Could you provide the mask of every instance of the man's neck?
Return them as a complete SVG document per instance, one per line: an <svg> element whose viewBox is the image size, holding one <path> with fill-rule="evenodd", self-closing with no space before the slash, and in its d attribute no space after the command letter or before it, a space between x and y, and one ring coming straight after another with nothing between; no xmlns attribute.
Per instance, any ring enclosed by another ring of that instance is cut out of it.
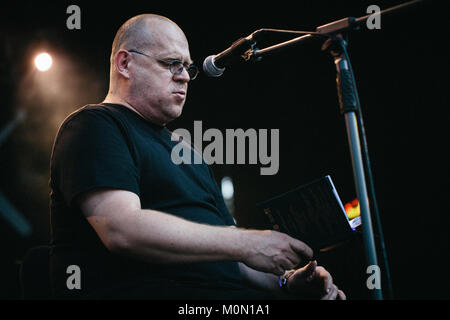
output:
<svg viewBox="0 0 450 320"><path fill-rule="evenodd" d="M142 113L141 113L128 102L124 99L113 94L109 93L108 94L102 103L119 104L133 111L146 121L149 122L153 123L159 126L165 126L165 123L160 123L151 119L144 117Z"/></svg>
<svg viewBox="0 0 450 320"><path fill-rule="evenodd" d="M121 98L109 93L105 98L103 102L102 103L120 104L128 108L136 113L140 116L145 120L145 117L138 111L129 103L125 100Z"/></svg>

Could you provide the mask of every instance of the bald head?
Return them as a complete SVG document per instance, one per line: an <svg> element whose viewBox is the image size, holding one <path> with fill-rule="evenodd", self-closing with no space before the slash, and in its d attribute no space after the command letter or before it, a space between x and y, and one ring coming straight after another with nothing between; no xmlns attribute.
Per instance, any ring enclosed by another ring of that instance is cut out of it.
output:
<svg viewBox="0 0 450 320"><path fill-rule="evenodd" d="M112 66L116 53L121 49L137 49L141 50L146 49L150 49L161 41L161 36L170 29L173 32L177 32L185 38L183 31L178 26L178 25L168 18L154 14L142 14L131 18L122 25L117 32L113 42L110 61Z"/></svg>
<svg viewBox="0 0 450 320"><path fill-rule="evenodd" d="M186 97L190 77L186 67L180 72L174 72L171 68L173 62L181 63L185 66L192 64L188 42L184 33L174 22L165 17L152 14L143 14L130 19L121 26L116 35L113 42L111 56L110 87L104 102L121 104L135 111L148 121L162 125L180 116Z"/></svg>

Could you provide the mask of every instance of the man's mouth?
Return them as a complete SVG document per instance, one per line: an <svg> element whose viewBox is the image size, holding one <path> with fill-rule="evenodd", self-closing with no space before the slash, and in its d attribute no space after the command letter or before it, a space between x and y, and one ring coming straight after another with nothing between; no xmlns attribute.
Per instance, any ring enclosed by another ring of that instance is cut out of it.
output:
<svg viewBox="0 0 450 320"><path fill-rule="evenodd" d="M173 93L176 97L180 99L184 99L186 96L186 91L182 90L177 90L179 91L174 91Z"/></svg>

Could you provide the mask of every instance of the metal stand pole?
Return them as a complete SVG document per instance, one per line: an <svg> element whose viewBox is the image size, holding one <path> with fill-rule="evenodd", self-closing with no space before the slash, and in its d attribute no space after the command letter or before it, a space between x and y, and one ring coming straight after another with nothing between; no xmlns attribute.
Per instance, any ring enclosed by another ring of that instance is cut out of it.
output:
<svg viewBox="0 0 450 320"><path fill-rule="evenodd" d="M335 36L326 41L323 47L324 50L328 50L334 58L337 74L336 78L340 109L345 118L346 127L352 162L355 185L357 195L360 205L364 243L365 247L366 259L368 266L378 266L377 255L372 225L369 201L366 185L365 173L361 149L358 125L356 113L358 110L356 87L352 71L349 67L349 58L346 52L346 41L339 36ZM372 295L375 300L382 300L383 297L381 288L373 288Z"/></svg>

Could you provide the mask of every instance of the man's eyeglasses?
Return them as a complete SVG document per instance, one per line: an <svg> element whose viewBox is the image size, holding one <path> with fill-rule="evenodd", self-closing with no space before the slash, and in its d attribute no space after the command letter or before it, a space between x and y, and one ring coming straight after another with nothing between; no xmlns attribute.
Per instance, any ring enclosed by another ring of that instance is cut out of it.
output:
<svg viewBox="0 0 450 320"><path fill-rule="evenodd" d="M170 71L173 75L180 75L183 71L185 68L189 75L190 80L194 80L197 76L199 72L198 67L193 64L186 66L184 65L182 61L178 60L171 60L169 61L165 60L161 60L146 54L133 49L127 51L142 55L151 58L153 58L159 62L164 64L168 66Z"/></svg>

